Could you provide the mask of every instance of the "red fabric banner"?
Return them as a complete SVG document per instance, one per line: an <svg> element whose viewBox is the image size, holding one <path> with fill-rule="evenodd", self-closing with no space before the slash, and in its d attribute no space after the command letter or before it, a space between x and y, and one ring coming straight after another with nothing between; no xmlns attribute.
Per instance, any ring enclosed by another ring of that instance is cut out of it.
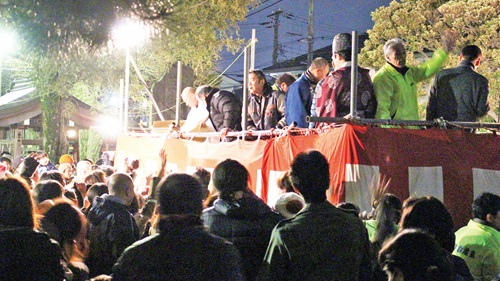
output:
<svg viewBox="0 0 500 281"><path fill-rule="evenodd" d="M403 200L410 196L432 195L437 197L443 201L453 216L457 227L465 224L471 216L471 205L475 196L480 194L474 190L489 191L500 194L500 137L490 134L478 135L458 131L434 129L425 130L391 129L345 125L319 135L277 138L269 141L264 152L262 167L263 186L261 195L266 201L269 185L268 179L270 171L278 171L287 170L295 155L309 149L316 149L323 153L330 163L331 187L328 191L328 200L334 204L346 200L346 182L350 181L351 187L370 192L364 180L365 187L355 182L364 176L358 170L360 166L371 167L373 171L377 171L392 179L388 191L396 195ZM480 180L489 177L480 177L483 170L490 176L487 182ZM349 179L345 178L347 174L353 174ZM473 178L474 170L476 174L478 179ZM371 198L370 193L363 198Z"/></svg>

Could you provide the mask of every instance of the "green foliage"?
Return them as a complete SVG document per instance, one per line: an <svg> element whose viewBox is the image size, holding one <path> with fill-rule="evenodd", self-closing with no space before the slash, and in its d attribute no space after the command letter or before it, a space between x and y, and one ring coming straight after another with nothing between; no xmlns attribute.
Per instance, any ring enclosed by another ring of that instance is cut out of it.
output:
<svg viewBox="0 0 500 281"><path fill-rule="evenodd" d="M99 159L102 143L103 145L103 140L99 133L91 129L89 130L79 130L79 150L80 154L79 156L81 160L86 158L91 159L95 161Z"/></svg>
<svg viewBox="0 0 500 281"><path fill-rule="evenodd" d="M193 68L199 83L206 83L221 50L225 48L234 52L244 43L238 37L237 22L244 19L249 5L258 2L254 0L139 0L135 1L113 0L38 1L26 0L2 0L0 4L0 24L16 31L24 51L25 59L34 65L33 77L42 100L44 147L51 158L66 152L67 146L64 131L64 117L69 116L74 108L64 103L64 98L73 95L87 102L97 110L104 110L108 112L107 101L119 91L119 80L124 77L125 51L117 48L113 41L112 32L119 20L128 19L138 22L149 27L150 38L142 46L131 48L131 53L146 81L146 87L150 89L175 62L180 61ZM131 67L130 97L133 101L140 102L144 99L143 87Z"/></svg>
<svg viewBox="0 0 500 281"><path fill-rule="evenodd" d="M389 6L380 8L371 14L375 23L374 28L368 31L369 37L360 55L359 60L362 65L379 68L384 64L383 46L386 41L395 37L403 38L407 44L408 58L408 64L417 64L414 54L420 53L425 56L424 49L435 50L441 47L441 36L445 30L452 30L458 34L455 51L449 57L446 67L454 67L458 62L460 49L464 46L470 44L478 45L482 50L484 59L478 71L490 80L490 94L489 98L490 106L498 112L500 95L500 38L498 34L500 30L500 0L453 0L449 1L429 0L403 0L391 2ZM421 98L429 93L425 85L419 85L419 100L425 100L426 104L427 98ZM492 121L491 118L485 118L486 121Z"/></svg>

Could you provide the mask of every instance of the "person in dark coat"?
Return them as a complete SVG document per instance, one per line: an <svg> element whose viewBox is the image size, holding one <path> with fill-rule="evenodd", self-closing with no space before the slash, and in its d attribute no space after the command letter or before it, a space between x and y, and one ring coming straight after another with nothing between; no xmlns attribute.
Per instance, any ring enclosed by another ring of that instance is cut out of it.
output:
<svg viewBox="0 0 500 281"><path fill-rule="evenodd" d="M463 259L452 254L454 249L455 241L454 226L453 219L446 207L441 201L434 197L422 197L418 198L410 198L405 201L405 206L400 224L400 231L410 228L415 228L423 230L431 234L438 243L448 254L449 258L453 263L453 276L455 281L473 281L473 278L467 265Z"/></svg>
<svg viewBox="0 0 500 281"><path fill-rule="evenodd" d="M56 242L51 240L47 234L34 230L37 224L34 215L34 204L30 194L30 189L24 179L13 177L0 179L0 280L64 280L65 273L61 264L61 250Z"/></svg>
<svg viewBox="0 0 500 281"><path fill-rule="evenodd" d="M463 48L460 55L460 62L457 67L443 70L437 73L432 87L430 91L430 99L427 107L426 120L432 120L441 117L448 121L455 121L476 122L478 118L485 116L489 110L488 95L489 91L488 80L482 75L476 72L482 60L482 53L479 47L475 45L468 45Z"/></svg>
<svg viewBox="0 0 500 281"><path fill-rule="evenodd" d="M431 235L421 230L409 228L411 229L405 229L387 242L380 251L378 260L384 270L387 274L389 279L395 281L399 280L406 281L452 281L454 276L452 275L453 265L446 253Z"/></svg>
<svg viewBox="0 0 500 281"><path fill-rule="evenodd" d="M235 281L244 280L240 267L240 258L237 250L232 244L219 237L210 234L204 230L200 215L202 211L202 203L204 192L200 182L192 176L185 174L172 174L162 180L159 184L160 192L159 196L160 210L159 233L139 241L126 249L113 268L113 280L187 280L191 281L202 280Z"/></svg>
<svg viewBox="0 0 500 281"><path fill-rule="evenodd" d="M124 173L115 173L109 179L107 183L109 189L109 193L97 198L87 216L89 223L90 252L87 261L91 277L97 276L103 274L111 274L112 267L125 249L139 239L139 230L135 221L131 213L127 209L131 204L135 197L133 181L130 176Z"/></svg>
<svg viewBox="0 0 500 281"><path fill-rule="evenodd" d="M207 85L203 85L196 89L196 94L201 100L205 100L209 113L209 117L215 130L225 136L230 131L241 131L241 122L242 118L241 109L242 105L238 98L233 93L217 89Z"/></svg>
<svg viewBox="0 0 500 281"><path fill-rule="evenodd" d="M326 191L329 187L330 181L329 165L325 157L318 151L301 152L296 156L291 165L291 179L293 187L305 198L306 206L291 219L282 220L273 230L267 251L257 280L334 280L349 281L368 280L370 273L369 243L367 231L360 219L337 208L326 200Z"/></svg>
<svg viewBox="0 0 500 281"><path fill-rule="evenodd" d="M231 241L238 249L243 261L243 269L245 274L246 280L255 280L258 271L266 250L272 230L282 217L276 213L250 190L247 188L248 182L248 171L242 164L235 160L227 159L217 165L214 170L212 176L213 184L220 194L220 198L215 201L213 206L204 210L202 217L204 224L208 227L210 232Z"/></svg>

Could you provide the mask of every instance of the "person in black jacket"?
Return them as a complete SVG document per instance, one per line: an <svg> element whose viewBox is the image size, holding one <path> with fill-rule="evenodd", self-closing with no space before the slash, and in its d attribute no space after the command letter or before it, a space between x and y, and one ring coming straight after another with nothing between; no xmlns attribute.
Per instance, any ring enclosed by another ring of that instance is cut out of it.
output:
<svg viewBox="0 0 500 281"><path fill-rule="evenodd" d="M130 176L124 173L115 173L109 179L107 184L109 189L109 193L97 198L88 214L89 227L90 249L89 256L87 260L87 264L90 270L90 276L92 277L104 274L111 274L112 267L125 249L139 239L139 230L135 221L131 213L127 209L135 198L134 187L133 182Z"/></svg>
<svg viewBox="0 0 500 281"><path fill-rule="evenodd" d="M196 88L196 94L200 100L205 100L206 102L209 113L209 118L213 125L215 130L221 133L221 136L225 137L229 131L241 131L241 103L237 97L233 93L226 91L220 91L219 89L206 85Z"/></svg>
<svg viewBox="0 0 500 281"><path fill-rule="evenodd" d="M478 118L485 116L489 110L488 96L489 92L488 79L476 72L482 60L482 53L480 48L475 45L467 45L461 51L460 58L460 62L456 68L444 69L437 73L432 87L430 91L430 96L427 108L426 119L431 120L441 117L448 121L453 121L476 122Z"/></svg>
<svg viewBox="0 0 500 281"><path fill-rule="evenodd" d="M202 201L204 197L204 191L200 183L195 177L185 174L171 174L159 183L159 198L160 210L159 233L139 241L126 249L113 268L113 280L129 280L133 281L148 280L188 280L192 281L203 280L234 281L244 280L241 270L239 254L235 247L230 243L219 237L210 234L204 230L200 215L202 211Z"/></svg>
<svg viewBox="0 0 500 281"><path fill-rule="evenodd" d="M209 227L209 231L214 234L233 242L238 249L243 261L243 269L245 274L246 280L254 280L261 264L267 247L272 230L277 223L281 220L281 216L276 213L250 190L247 188L248 182L248 172L246 168L236 160L226 159L217 165L214 170L212 176L213 183L220 194L220 198L215 201L213 206L204 210L202 217L205 225Z"/></svg>
<svg viewBox="0 0 500 281"><path fill-rule="evenodd" d="M27 184L24 179L13 177L0 179L0 280L64 280L65 273L61 264L61 250L56 242L51 240L47 234L39 232L35 230L36 222L34 215L34 204Z"/></svg>

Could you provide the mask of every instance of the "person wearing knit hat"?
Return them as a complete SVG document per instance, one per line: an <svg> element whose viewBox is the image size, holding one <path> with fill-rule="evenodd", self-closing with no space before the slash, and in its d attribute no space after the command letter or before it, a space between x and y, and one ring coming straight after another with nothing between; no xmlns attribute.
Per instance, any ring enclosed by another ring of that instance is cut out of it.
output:
<svg viewBox="0 0 500 281"><path fill-rule="evenodd" d="M332 44L332 65L334 69L317 87L313 97L313 105L311 109L311 116L320 117L335 117L339 118L343 117L350 116L351 90L351 76L352 36L348 33L342 33L335 35ZM357 97L357 101L356 116L362 118L374 118L377 107L377 103L368 69L365 69L358 66ZM329 124L321 123L311 124L311 128L315 127L319 128Z"/></svg>
<svg viewBox="0 0 500 281"><path fill-rule="evenodd" d="M159 233L153 235L137 242L125 250L114 266L112 277L117 280L219 280L224 281L237 280L244 280L241 270L240 258L237 249L230 243L221 238L211 235L204 230L200 217L202 210L203 188L197 178L187 174L172 174L160 181L159 186L160 219L159 224Z"/></svg>
<svg viewBox="0 0 500 281"><path fill-rule="evenodd" d="M213 204L213 206L204 210L202 217L204 224L209 228L210 232L216 235L227 239L228 241L233 242L238 249L242 257L244 274L246 280L254 280L258 271L266 250L272 230L282 217L278 214L273 212L271 208L251 191L248 187L249 174L245 166L233 159L226 159L218 164L215 168L212 174L212 181L220 196Z"/></svg>
<svg viewBox="0 0 500 281"><path fill-rule="evenodd" d="M60 158L59 160L59 164L68 163L72 165L74 164L74 160L72 156L68 154L63 154Z"/></svg>

